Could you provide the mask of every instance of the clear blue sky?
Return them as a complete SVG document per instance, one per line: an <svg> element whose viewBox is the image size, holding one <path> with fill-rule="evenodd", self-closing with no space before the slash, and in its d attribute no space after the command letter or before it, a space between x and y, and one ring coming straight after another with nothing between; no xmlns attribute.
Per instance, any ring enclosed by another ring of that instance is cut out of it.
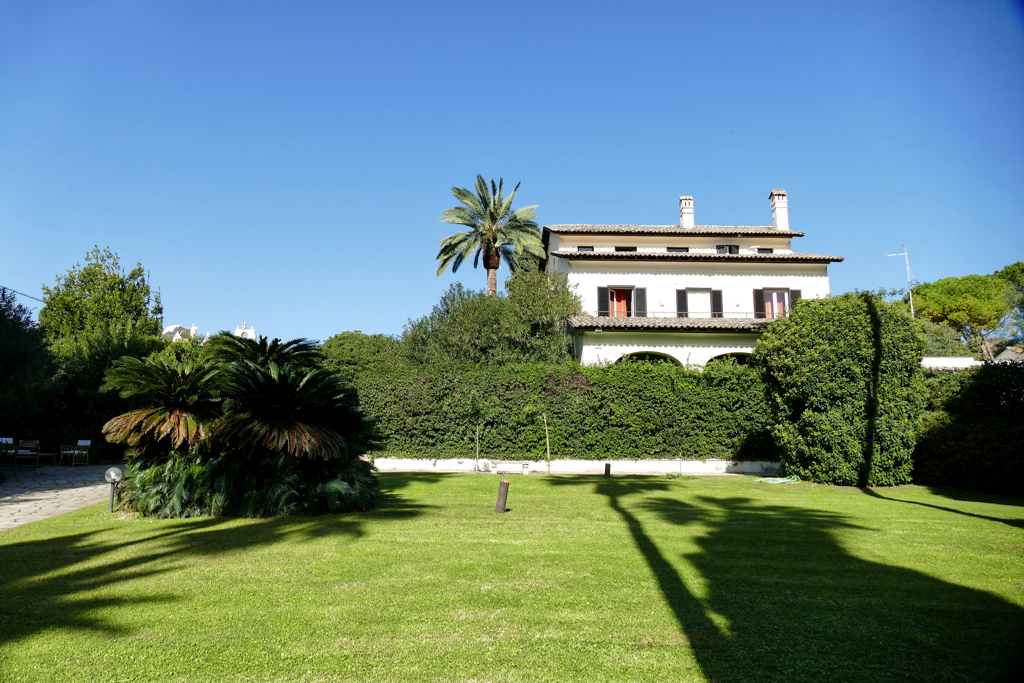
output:
<svg viewBox="0 0 1024 683"><path fill-rule="evenodd" d="M831 268L832 292L903 284L903 259L885 257L908 243L915 277L923 281L997 269L1024 256L1024 11L1011 2L744 2L294 3L199 1L60 2L0 0L0 284L34 295L94 246L111 246L129 265L141 260L163 293L167 321L214 331L249 322L263 335L322 339L344 330L398 333L407 319L425 314L452 280L482 289L486 274L467 265L458 274L435 277L437 242L452 230L437 220L454 202L449 188L470 185L477 173L522 183L519 205L539 204L539 223L675 223L679 194L694 195L698 224L770 224L769 189L786 188L799 250L847 257Z"/></svg>

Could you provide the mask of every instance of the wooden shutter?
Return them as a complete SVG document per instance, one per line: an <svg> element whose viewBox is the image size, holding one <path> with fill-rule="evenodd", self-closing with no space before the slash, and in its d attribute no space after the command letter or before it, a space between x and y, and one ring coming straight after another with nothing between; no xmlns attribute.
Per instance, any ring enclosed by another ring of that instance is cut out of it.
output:
<svg viewBox="0 0 1024 683"><path fill-rule="evenodd" d="M647 317L646 288L634 288L634 297L635 317Z"/></svg>
<svg viewBox="0 0 1024 683"><path fill-rule="evenodd" d="M677 310L677 317L683 318L688 317L688 310L687 291L684 289L676 290Z"/></svg>
<svg viewBox="0 0 1024 683"><path fill-rule="evenodd" d="M711 295L711 310L712 318L719 318L723 317L723 299L721 290L712 290Z"/></svg>
<svg viewBox="0 0 1024 683"><path fill-rule="evenodd" d="M598 287L597 297L598 305L597 316L610 316L610 310L609 291L608 287Z"/></svg>
<svg viewBox="0 0 1024 683"><path fill-rule="evenodd" d="M801 299L801 290L795 289L791 289L789 292L789 296L790 304Z"/></svg>
<svg viewBox="0 0 1024 683"><path fill-rule="evenodd" d="M755 318L766 318L765 312L764 295L763 289L754 289L753 292Z"/></svg>

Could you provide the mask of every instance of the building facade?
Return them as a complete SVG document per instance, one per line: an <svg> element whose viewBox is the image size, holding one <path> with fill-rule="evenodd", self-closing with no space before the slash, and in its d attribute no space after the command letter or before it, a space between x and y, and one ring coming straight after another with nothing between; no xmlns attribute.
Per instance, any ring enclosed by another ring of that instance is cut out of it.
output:
<svg viewBox="0 0 1024 683"><path fill-rule="evenodd" d="M680 197L680 224L655 226L627 225L549 225L542 230L547 256L545 270L565 273L583 301L583 312L568 320L578 359L585 364L616 361L628 355L668 358L685 365L702 366L713 358L732 355L742 360L749 355L759 334L776 318L786 315L793 301L802 298L817 298L829 296L828 264L844 260L840 257L793 252L792 240L805 234L790 230L786 191L771 191L772 226L723 226L695 225L693 197Z"/></svg>

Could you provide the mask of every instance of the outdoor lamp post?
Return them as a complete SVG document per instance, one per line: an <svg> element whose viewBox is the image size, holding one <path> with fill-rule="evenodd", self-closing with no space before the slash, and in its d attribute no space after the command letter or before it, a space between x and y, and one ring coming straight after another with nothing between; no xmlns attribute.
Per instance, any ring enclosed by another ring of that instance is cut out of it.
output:
<svg viewBox="0 0 1024 683"><path fill-rule="evenodd" d="M119 481L123 478L123 471L117 467L111 467L106 470L104 477L106 481L110 483L110 496L108 512L112 513L115 491Z"/></svg>

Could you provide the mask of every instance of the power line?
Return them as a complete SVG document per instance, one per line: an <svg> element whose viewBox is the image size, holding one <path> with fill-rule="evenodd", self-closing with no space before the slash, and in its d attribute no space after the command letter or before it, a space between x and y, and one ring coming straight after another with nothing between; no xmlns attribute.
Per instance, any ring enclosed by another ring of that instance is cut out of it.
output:
<svg viewBox="0 0 1024 683"><path fill-rule="evenodd" d="M0 288L6 289L17 294L40 302L45 304L46 302L30 295L25 294L11 288L0 285Z"/></svg>

